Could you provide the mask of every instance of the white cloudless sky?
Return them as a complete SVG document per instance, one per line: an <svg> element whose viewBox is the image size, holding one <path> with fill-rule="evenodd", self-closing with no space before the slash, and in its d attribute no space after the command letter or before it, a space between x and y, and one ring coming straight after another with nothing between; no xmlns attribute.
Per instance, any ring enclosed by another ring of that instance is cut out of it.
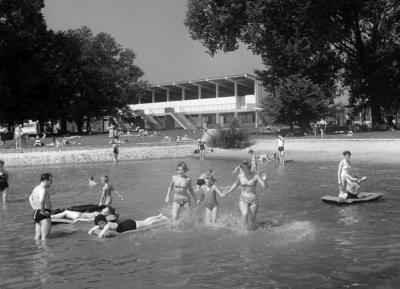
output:
<svg viewBox="0 0 400 289"><path fill-rule="evenodd" d="M45 7L42 11L49 29L58 30L65 30L88 26L94 34L105 32L111 34L122 47L133 49L137 56L136 64L145 72L144 79L156 84L199 79L246 73L254 74L254 69L262 69L261 57L252 54L244 45L234 52L225 54L221 52L212 57L206 53L206 48L198 41L192 40L186 27L183 23L185 18L187 0L45 0Z"/></svg>

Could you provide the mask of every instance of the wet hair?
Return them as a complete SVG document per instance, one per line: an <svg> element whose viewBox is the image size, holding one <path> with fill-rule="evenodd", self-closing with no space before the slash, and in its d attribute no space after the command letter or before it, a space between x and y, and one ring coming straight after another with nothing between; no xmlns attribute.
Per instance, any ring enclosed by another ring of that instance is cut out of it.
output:
<svg viewBox="0 0 400 289"><path fill-rule="evenodd" d="M52 177L53 176L49 173L43 173L40 178L41 181L49 181Z"/></svg>
<svg viewBox="0 0 400 289"><path fill-rule="evenodd" d="M94 221L95 225L99 225L97 224L101 221L107 222L106 223L108 222L105 216L101 214L100 214L96 216L95 215Z"/></svg>
<svg viewBox="0 0 400 289"><path fill-rule="evenodd" d="M184 171L185 172L187 172L189 170L188 167L185 162L179 162L177 166L177 168L181 167Z"/></svg>
<svg viewBox="0 0 400 289"><path fill-rule="evenodd" d="M242 169L244 166L247 167L249 169L251 169L251 164L246 160L242 161L242 162L240 166Z"/></svg>
<svg viewBox="0 0 400 289"><path fill-rule="evenodd" d="M348 155L351 156L351 152L349 151L344 151L343 153L343 157L344 156Z"/></svg>
<svg viewBox="0 0 400 289"><path fill-rule="evenodd" d="M107 181L109 180L109 178L106 174L105 176L102 177Z"/></svg>
<svg viewBox="0 0 400 289"><path fill-rule="evenodd" d="M249 149L248 153L253 153L254 152L253 149Z"/></svg>
<svg viewBox="0 0 400 289"><path fill-rule="evenodd" d="M0 160L0 165L4 165L5 164L3 160Z"/></svg>
<svg viewBox="0 0 400 289"><path fill-rule="evenodd" d="M203 179L207 180L211 180L213 182L217 181L216 180L212 175L208 175Z"/></svg>

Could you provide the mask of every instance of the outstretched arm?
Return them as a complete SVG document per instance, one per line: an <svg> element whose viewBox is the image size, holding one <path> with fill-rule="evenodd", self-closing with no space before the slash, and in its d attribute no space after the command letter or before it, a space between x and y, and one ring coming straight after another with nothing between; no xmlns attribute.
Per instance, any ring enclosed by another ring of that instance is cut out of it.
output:
<svg viewBox="0 0 400 289"><path fill-rule="evenodd" d="M189 179L188 184L188 189L191 195L196 202L198 202L197 197L196 197L191 183L191 179Z"/></svg>
<svg viewBox="0 0 400 289"><path fill-rule="evenodd" d="M174 177L172 177L171 180L171 182L168 188L167 193L165 200L166 204L168 202L170 198L170 194L174 186Z"/></svg>
<svg viewBox="0 0 400 289"><path fill-rule="evenodd" d="M226 196L221 192L221 191L216 185L213 185L213 189L222 197Z"/></svg>
<svg viewBox="0 0 400 289"><path fill-rule="evenodd" d="M98 236L100 238L104 237L107 231L109 231L111 228L112 223L110 222L108 222L104 227Z"/></svg>
<svg viewBox="0 0 400 289"><path fill-rule="evenodd" d="M234 182L229 190L224 191L224 195L226 195L230 193L237 188L240 185L240 181L238 176L235 182Z"/></svg>
<svg viewBox="0 0 400 289"><path fill-rule="evenodd" d="M117 193L117 196L121 199L119 200L123 200L123 198L121 194L113 188L112 190L116 195Z"/></svg>
<svg viewBox="0 0 400 289"><path fill-rule="evenodd" d="M100 228L99 227L97 224L96 226L92 227L88 232L89 235L93 234L94 231Z"/></svg>
<svg viewBox="0 0 400 289"><path fill-rule="evenodd" d="M262 188L266 189L267 188L266 175L267 174L263 174L263 176L261 176L257 174L256 173L256 178L259 183L260 184Z"/></svg>

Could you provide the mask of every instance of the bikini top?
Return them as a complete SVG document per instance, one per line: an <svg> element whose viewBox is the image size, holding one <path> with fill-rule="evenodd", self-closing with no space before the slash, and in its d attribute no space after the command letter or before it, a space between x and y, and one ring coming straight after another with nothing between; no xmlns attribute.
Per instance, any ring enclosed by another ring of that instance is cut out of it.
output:
<svg viewBox="0 0 400 289"><path fill-rule="evenodd" d="M343 171L345 169L350 169L351 167L351 163L347 161L344 161L343 168L342 166Z"/></svg>
<svg viewBox="0 0 400 289"><path fill-rule="evenodd" d="M254 176L251 180L247 180L245 177L245 182L242 182L241 180L241 186L247 186L251 187L256 186L257 182L256 176L255 178Z"/></svg>
<svg viewBox="0 0 400 289"><path fill-rule="evenodd" d="M176 179L174 179L174 188L187 188L188 178L185 178L186 182L186 184L184 185L177 185L175 182Z"/></svg>

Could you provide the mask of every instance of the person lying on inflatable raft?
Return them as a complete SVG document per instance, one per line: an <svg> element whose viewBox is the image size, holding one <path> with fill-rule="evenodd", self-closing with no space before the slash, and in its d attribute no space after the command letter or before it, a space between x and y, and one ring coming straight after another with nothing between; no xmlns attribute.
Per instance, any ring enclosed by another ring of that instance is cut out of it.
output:
<svg viewBox="0 0 400 289"><path fill-rule="evenodd" d="M51 218L52 223L68 223L85 222L89 222L94 221L95 217L101 214L106 217L110 221L114 221L118 219L118 215L116 214L115 209L110 206L97 206L88 205L84 206L78 206L72 207L69 209L61 210L57 210L62 212L57 213L52 211Z"/></svg>
<svg viewBox="0 0 400 289"><path fill-rule="evenodd" d="M150 217L142 221L136 221L131 219L125 220L121 222L109 222L103 214L98 214L94 219L95 226L89 230L88 234L97 234L99 238L110 236L110 234L113 231L120 233L139 229L148 227L157 224L169 219L161 214Z"/></svg>

